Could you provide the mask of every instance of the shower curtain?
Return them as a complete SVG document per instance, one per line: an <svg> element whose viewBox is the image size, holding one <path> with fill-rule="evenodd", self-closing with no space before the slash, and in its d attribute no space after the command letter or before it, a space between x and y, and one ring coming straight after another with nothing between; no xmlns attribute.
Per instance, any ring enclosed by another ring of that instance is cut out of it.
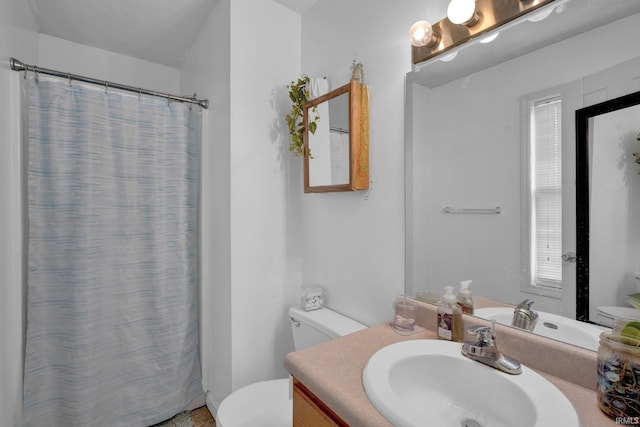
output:
<svg viewBox="0 0 640 427"><path fill-rule="evenodd" d="M29 79L28 103L27 200L28 221L27 324L23 417L25 427L147 426L171 417L202 392L198 340L198 157L200 122L200 108L152 97L117 92L107 88L61 79L35 76Z"/></svg>

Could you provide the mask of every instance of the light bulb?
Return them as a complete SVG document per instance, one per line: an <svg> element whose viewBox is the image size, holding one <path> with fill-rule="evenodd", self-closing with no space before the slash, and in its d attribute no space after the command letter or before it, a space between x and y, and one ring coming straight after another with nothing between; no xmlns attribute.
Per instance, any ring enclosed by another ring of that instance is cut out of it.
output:
<svg viewBox="0 0 640 427"><path fill-rule="evenodd" d="M531 17L527 19L531 22L539 22L545 19L552 13L554 9L553 7L548 7L550 8L540 10L539 12L534 12Z"/></svg>
<svg viewBox="0 0 640 427"><path fill-rule="evenodd" d="M451 0L447 9L447 15L449 20L454 24L473 25L478 21L478 17L476 10L475 0Z"/></svg>
<svg viewBox="0 0 640 427"><path fill-rule="evenodd" d="M431 25L427 21L421 20L423 21L418 21L412 25L409 31L410 39L412 45L417 47L430 46L435 42L434 33Z"/></svg>
<svg viewBox="0 0 640 427"><path fill-rule="evenodd" d="M459 51L454 51L450 53L441 57L440 60L440 61L445 62L449 62L451 61L457 56L458 52Z"/></svg>
<svg viewBox="0 0 640 427"><path fill-rule="evenodd" d="M499 36L499 32L495 32L495 33L489 35L479 40L479 42L485 44L489 43L493 41Z"/></svg>

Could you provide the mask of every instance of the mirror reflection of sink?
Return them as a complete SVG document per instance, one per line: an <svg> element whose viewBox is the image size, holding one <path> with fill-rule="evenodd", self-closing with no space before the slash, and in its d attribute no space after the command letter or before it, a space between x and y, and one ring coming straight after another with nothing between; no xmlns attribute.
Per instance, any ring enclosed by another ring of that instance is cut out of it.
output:
<svg viewBox="0 0 640 427"><path fill-rule="evenodd" d="M510 375L462 356L460 343L436 340L411 340L393 344L379 350L369 360L363 372L363 382L368 398L380 413L396 427L408 427L430 425L442 427L486 426L499 427L547 427L551 426L578 427L582 425L575 409L563 393L539 374L523 366L521 375Z"/></svg>
<svg viewBox="0 0 640 427"><path fill-rule="evenodd" d="M598 351L600 333L610 330L610 329L571 319L561 316L549 313L537 311L539 317L533 331L533 333L594 351ZM506 325L511 325L514 311L513 308L505 307L491 307L487 308L478 308L474 311L474 315L488 320L494 320L499 323Z"/></svg>

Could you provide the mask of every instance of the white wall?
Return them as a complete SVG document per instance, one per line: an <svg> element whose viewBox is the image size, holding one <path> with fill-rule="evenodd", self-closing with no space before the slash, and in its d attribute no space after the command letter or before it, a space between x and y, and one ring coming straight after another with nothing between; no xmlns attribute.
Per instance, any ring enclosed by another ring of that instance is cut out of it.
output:
<svg viewBox="0 0 640 427"><path fill-rule="evenodd" d="M520 290L520 97L572 82L638 55L636 40L640 37L640 16L636 15L605 27L584 34L433 89L415 86L413 115L415 123L413 169L414 231L415 239L412 254L415 261L413 271L415 288L440 292L443 285L474 278L473 290L478 294L514 303L525 297ZM440 210L447 204L468 207L502 206L503 213L499 215L441 215ZM575 313L575 298L559 300L535 296L537 309L559 313ZM579 87L570 101L577 108L582 107L581 80L575 86ZM552 70L545 64L554 64Z"/></svg>
<svg viewBox="0 0 640 427"><path fill-rule="evenodd" d="M346 83L350 80L350 67L354 58L364 64L366 82L370 87L370 190L344 193L307 194L301 195L302 241L302 285L319 284L326 289L328 306L371 326L391 318L393 298L404 291L404 76L411 68L408 30L415 20L426 18L435 21L444 15L436 6L420 1L404 1L400 8L397 3L380 0L357 0L346 2L338 0L322 0L303 15L302 72L314 77L327 76L332 89Z"/></svg>
<svg viewBox="0 0 640 427"><path fill-rule="evenodd" d="M231 242L230 193L230 154L231 150L230 127L230 0L219 0L201 33L186 58L181 69L181 84L185 93L197 92L199 97L210 99L210 108L204 112L201 158L201 303L201 361L204 389L207 393L207 405L214 411L222 400L232 391L232 370L233 350L231 340L231 315L233 308L231 302L231 261L230 246Z"/></svg>
<svg viewBox="0 0 640 427"><path fill-rule="evenodd" d="M258 380L287 376L282 362L287 352L293 350L289 318L286 312L287 307L296 303L299 265L290 238L298 235L298 220L295 214L295 201L287 197L301 187L299 183L292 183L289 178L289 158L285 155L286 129L284 118L288 99L285 87L285 77L299 73L300 55L300 15L272 1L256 0L234 0L231 4L231 35L230 92L231 130L230 187L232 306L231 321L234 377L232 383L233 389Z"/></svg>
<svg viewBox="0 0 640 427"><path fill-rule="evenodd" d="M46 35L40 34L38 38L39 56L36 65L43 67L102 80L174 94L180 94L180 72L176 69L99 49Z"/></svg>
<svg viewBox="0 0 640 427"><path fill-rule="evenodd" d="M214 410L225 396L237 388L256 381L287 376L282 363L286 353L293 350L290 326L286 312L287 306L296 305L300 281L299 228L299 195L302 191L302 183L297 171L298 163L289 158L286 127L284 120L288 104L285 86L288 78L298 76L300 68L300 15L270 0L219 0L209 21L187 58L183 68L183 87L187 90L199 90L213 102L207 116L206 136L203 142L202 226L203 340L203 375L209 406Z"/></svg>
<svg viewBox="0 0 640 427"><path fill-rule="evenodd" d="M21 162L20 87L21 75L9 69L9 57L16 57L24 61L36 61L38 52L37 37L34 23L27 3L19 0L0 0L0 214L0 423L0 427L20 427L22 415L23 330L24 326L22 253L23 249L21 231L23 225L21 205Z"/></svg>

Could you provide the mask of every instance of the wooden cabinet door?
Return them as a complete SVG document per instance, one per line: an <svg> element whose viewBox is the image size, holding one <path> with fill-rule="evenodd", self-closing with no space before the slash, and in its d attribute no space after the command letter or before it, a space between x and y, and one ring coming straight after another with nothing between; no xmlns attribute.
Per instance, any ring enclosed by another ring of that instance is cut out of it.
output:
<svg viewBox="0 0 640 427"><path fill-rule="evenodd" d="M337 415L323 402L294 377L293 384L293 427L348 427L348 424Z"/></svg>

